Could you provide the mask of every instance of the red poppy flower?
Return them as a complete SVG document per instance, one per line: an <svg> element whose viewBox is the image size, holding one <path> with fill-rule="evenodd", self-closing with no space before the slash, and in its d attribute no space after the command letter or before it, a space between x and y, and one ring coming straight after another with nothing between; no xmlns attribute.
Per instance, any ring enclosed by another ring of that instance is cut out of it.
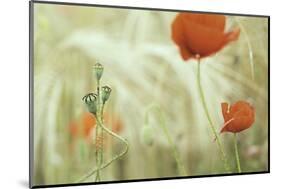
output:
<svg viewBox="0 0 281 189"><path fill-rule="evenodd" d="M230 132L235 133L240 132L251 127L254 122L255 118L255 111L253 107L248 103L244 101L238 101L229 107L228 103L223 103L221 104L223 117L224 117L224 122L225 122L222 129L221 128L221 133L224 132Z"/></svg>
<svg viewBox="0 0 281 189"><path fill-rule="evenodd" d="M184 60L188 60L190 58L198 58L198 56L201 58L211 55L217 52L230 42L238 39L240 32L239 27L233 30L225 33L225 29L226 17L223 15L209 14L187 13L179 13L176 17L172 24L172 40L176 43L180 50L181 55Z"/></svg>

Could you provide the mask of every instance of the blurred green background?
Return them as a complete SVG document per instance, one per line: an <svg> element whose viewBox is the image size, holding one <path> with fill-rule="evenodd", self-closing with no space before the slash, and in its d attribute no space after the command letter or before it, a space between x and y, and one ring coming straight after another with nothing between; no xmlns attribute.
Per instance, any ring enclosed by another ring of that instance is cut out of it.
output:
<svg viewBox="0 0 281 189"><path fill-rule="evenodd" d="M171 149L159 125L158 115L151 112L149 120L151 144L147 144L143 135L144 115L152 104L160 107L165 119L165 123L178 149L186 170L191 175L221 174L225 172L216 144L213 139L199 96L196 80L196 63L193 59L185 63L181 58L177 48L171 39L171 23L177 13L143 10L128 10L122 9L43 4L36 3L34 7L34 158L34 185L49 184L73 183L88 171L95 167L94 146L90 124L95 121L87 117L87 111L81 98L87 93L95 90L96 84L93 72L93 66L98 60L105 68L102 83L112 87L111 97L106 106L107 126L129 141L130 147L129 151L125 156L102 171L102 181L137 179L178 176L175 159L173 158ZM228 46L215 55L202 60L202 83L210 112L218 132L223 124L220 103L225 102L232 103L242 99L252 103L256 111L256 119L253 127L239 134L239 148L242 170L244 172L266 171L268 166L268 18L227 16L227 27L239 26L242 31L239 40ZM232 133L225 133L220 136L232 166L232 171L236 172ZM107 136L104 158L108 159L121 150L123 145ZM77 129L88 127L89 133L86 137L77 135ZM88 182L94 181L91 177Z"/></svg>

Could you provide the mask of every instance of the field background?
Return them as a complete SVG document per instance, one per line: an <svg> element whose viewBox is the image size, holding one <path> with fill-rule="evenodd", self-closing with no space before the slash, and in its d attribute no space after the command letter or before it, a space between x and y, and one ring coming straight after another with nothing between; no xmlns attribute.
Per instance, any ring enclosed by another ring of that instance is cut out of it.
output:
<svg viewBox="0 0 281 189"><path fill-rule="evenodd" d="M94 166L93 145L89 144L82 138L73 140L69 128L72 122L79 119L87 111L81 99L85 94L95 89L95 81L92 67L97 60L104 65L105 70L102 82L111 86L113 90L112 95L106 109L107 114L118 119L123 124L118 133L128 140L130 145L129 153L121 160L114 163L102 172L102 180L112 180L135 179L178 176L176 165L169 146L159 126L157 115L151 113L150 127L152 127L153 145L145 145L142 133L145 113L152 104L159 106L165 116L165 122L185 164L186 169L190 175L215 174L225 172L216 147L208 128L208 124L200 101L196 83L196 61L183 62L179 55L177 47L172 43L170 25L176 13L85 7L77 7L57 5L43 5L35 4L35 16L34 99L34 127L35 171L34 178L35 184L45 184L72 183ZM231 16L228 19L228 28L235 26L240 26L242 30L240 40L228 46L216 55L202 60L202 76L205 93L213 120L219 130L223 122L220 106L221 101L233 102L243 99L251 102L256 109L256 120L254 126L239 135L239 145L243 172L261 171L267 170L268 112L268 66L267 57L268 31L266 18L235 17ZM231 134L223 134L221 137L228 156L235 170L233 143ZM107 159L121 149L120 144L108 139L110 145L106 150ZM114 121L107 127L115 127Z"/></svg>

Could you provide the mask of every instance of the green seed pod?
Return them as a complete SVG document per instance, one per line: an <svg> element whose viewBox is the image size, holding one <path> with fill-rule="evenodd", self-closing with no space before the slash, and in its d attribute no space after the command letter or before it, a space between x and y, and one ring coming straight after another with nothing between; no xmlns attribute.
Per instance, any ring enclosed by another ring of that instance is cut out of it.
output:
<svg viewBox="0 0 281 189"><path fill-rule="evenodd" d="M102 103L105 104L105 102L109 99L111 91L112 91L110 87L106 86L103 86L101 89L101 93Z"/></svg>
<svg viewBox="0 0 281 189"><path fill-rule="evenodd" d="M97 95L93 93L90 93L86 95L81 99L85 102L86 106L87 104L88 111L95 115L96 115L97 109Z"/></svg>
<svg viewBox="0 0 281 189"><path fill-rule="evenodd" d="M141 134L141 140L143 143L144 144L150 146L152 146L154 141L153 134L153 128L150 126L146 124L142 127Z"/></svg>
<svg viewBox="0 0 281 189"><path fill-rule="evenodd" d="M104 68L103 67L100 63L96 63L94 66L94 70L96 75L97 80L100 80L102 76Z"/></svg>

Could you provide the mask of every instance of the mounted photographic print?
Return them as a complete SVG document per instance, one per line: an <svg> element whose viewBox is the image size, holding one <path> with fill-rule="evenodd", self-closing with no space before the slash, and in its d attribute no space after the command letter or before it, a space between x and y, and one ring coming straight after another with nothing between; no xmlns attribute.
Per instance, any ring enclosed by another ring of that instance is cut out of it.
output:
<svg viewBox="0 0 281 189"><path fill-rule="evenodd" d="M30 188L46 187L171 179L262 173L269 173L269 16L202 12L84 4L32 1L30 5Z"/></svg>

